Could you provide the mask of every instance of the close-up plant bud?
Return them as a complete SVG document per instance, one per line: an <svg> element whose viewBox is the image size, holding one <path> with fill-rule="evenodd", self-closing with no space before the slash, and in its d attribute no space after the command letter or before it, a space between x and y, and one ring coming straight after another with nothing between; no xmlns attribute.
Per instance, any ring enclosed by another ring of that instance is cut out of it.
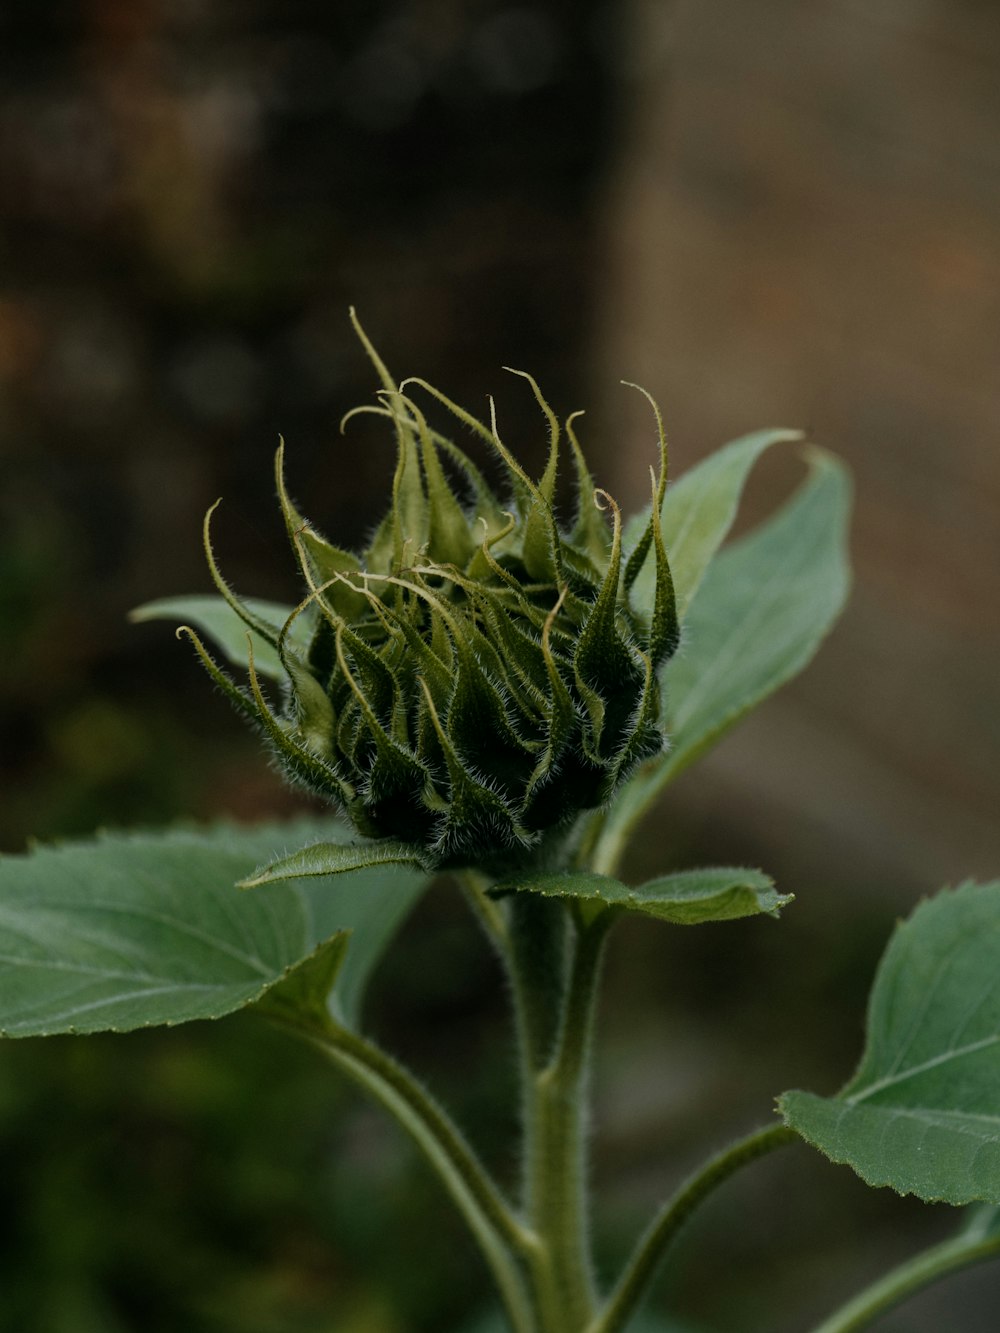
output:
<svg viewBox="0 0 1000 1333"><path fill-rule="evenodd" d="M1000 770L997 513L997 155L1000 4L557 4L542 0L158 3L11 4L0 47L0 209L9 275L0 304L0 886L0 1333L997 1333L1000 1328Z"/></svg>
<svg viewBox="0 0 1000 1333"><path fill-rule="evenodd" d="M233 593L216 566L206 516L205 545L216 586L248 628L276 650L287 679L280 705L266 699L251 657L248 686L243 689L224 673L189 629L202 661L236 706L263 729L287 777L341 806L361 836L402 842L428 868L481 867L544 862L547 849L565 837L579 813L603 805L636 764L664 749L657 670L678 646L678 626L671 575L659 522L667 475L667 449L658 410L659 462L647 519L625 553L620 508L593 481L570 418L561 425L532 378L524 374L548 425L549 453L542 477L534 482L501 439L492 407L487 427L422 380L396 383L355 321L382 385L378 403L354 411L382 416L394 429L397 448L391 507L360 558L329 542L299 511L285 488L283 443L276 456L276 489L306 593L284 624L272 624ZM460 447L432 428L409 389L430 397L476 434L506 473L500 495ZM555 506L557 471L565 440L575 473L576 507L570 525L560 525ZM630 595L645 565L642 588L652 590L651 606Z"/></svg>

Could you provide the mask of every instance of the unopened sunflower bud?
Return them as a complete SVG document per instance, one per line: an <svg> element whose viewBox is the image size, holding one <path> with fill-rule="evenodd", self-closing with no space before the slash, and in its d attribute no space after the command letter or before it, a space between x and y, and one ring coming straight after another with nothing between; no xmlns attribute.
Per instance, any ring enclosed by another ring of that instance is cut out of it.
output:
<svg viewBox="0 0 1000 1333"><path fill-rule="evenodd" d="M285 523L305 584L305 596L278 633L236 597L217 570L206 531L206 548L216 585L245 623L277 649L289 681L283 708L276 711L264 698L251 660L249 691L235 686L196 641L202 660L236 705L263 728L287 776L340 805L363 837L401 841L429 868L470 867L505 870L537 855L584 811L603 805L634 765L663 749L657 669L677 646L678 629L671 575L659 525L666 478L666 448L660 423L660 463L648 522L628 560L623 557L621 516L614 499L594 486L570 420L561 427L530 375L526 377L548 422L551 448L542 478L532 481L499 438L495 421L486 427L421 380L397 386L355 320L355 327L383 382L379 405L358 409L386 417L394 427L398 450L390 509L362 558L331 545L297 510L285 490L282 447L277 453L277 486ZM431 396L483 439L506 468L509 497L502 503L461 448L431 429L407 390L412 385ZM564 434L572 456L578 492L577 514L567 531L559 526L554 510L556 472ZM650 614L633 610L628 592L647 559L655 568L655 601ZM292 628L304 616L310 628L307 652L293 645ZM463 482L461 499L442 463Z"/></svg>

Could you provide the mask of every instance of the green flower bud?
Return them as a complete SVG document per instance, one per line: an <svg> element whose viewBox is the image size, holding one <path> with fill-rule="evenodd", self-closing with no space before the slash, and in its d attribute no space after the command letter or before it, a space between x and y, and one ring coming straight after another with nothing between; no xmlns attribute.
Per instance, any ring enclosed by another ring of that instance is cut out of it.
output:
<svg viewBox="0 0 1000 1333"><path fill-rule="evenodd" d="M237 598L216 569L206 525L206 551L216 585L247 625L276 648L288 677L280 709L265 700L251 658L249 690L238 689L194 640L204 663L239 708L263 728L287 777L340 805L363 837L404 842L429 868L474 867L504 871L544 854L545 846L566 833L581 812L601 806L635 765L663 749L657 669L677 647L678 629L671 576L659 525L666 478L666 449L660 417L660 463L648 521L628 560L623 556L621 513L608 493L595 489L570 419L561 427L531 376L525 376L549 425L548 464L537 483L526 474L500 439L494 417L486 427L422 380L396 385L355 319L355 327L383 383L378 404L356 410L386 417L398 442L391 508L360 559L330 543L299 513L285 489L282 446L275 462L279 500L307 593L278 633ZM432 429L408 390L419 387L483 440L504 466L509 494L502 502L461 448ZM579 499L574 522L564 531L554 512L556 473L564 435L572 457ZM655 600L645 613L630 604L630 588L646 559L655 562Z"/></svg>

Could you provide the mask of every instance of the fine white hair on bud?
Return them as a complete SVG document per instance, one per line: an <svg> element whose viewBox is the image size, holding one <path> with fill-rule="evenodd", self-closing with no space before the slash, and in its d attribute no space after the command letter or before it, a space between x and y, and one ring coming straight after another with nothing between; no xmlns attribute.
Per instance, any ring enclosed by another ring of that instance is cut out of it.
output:
<svg viewBox="0 0 1000 1333"><path fill-rule="evenodd" d="M207 514L204 545L215 585L246 626L276 649L288 680L283 701L277 709L264 697L251 657L249 688L241 688L223 673L192 634L202 662L240 710L259 724L288 777L339 804L362 836L405 843L428 868L508 869L540 855L582 812L602 806L635 765L663 749L657 670L678 646L678 624L671 573L659 523L668 462L659 410L660 467L653 475L651 509L626 557L619 506L595 486L574 429L577 412L561 424L532 377L523 372L549 427L549 454L541 478L533 481L500 438L492 405L488 426L420 379L396 384L352 312L353 325L382 382L377 402L347 414L374 413L392 425L397 449L390 506L364 554L357 556L329 542L293 505L284 482L284 442L275 456L278 499L304 585L303 598L279 633L235 595L215 564ZM432 427L413 392L439 405L482 440L504 466L509 492L501 500L463 449ZM567 445L575 474L576 512L566 529L556 520L555 489L560 457ZM629 592L646 561L653 565L655 593L652 608L635 608ZM308 648L288 632L300 617L308 617Z"/></svg>

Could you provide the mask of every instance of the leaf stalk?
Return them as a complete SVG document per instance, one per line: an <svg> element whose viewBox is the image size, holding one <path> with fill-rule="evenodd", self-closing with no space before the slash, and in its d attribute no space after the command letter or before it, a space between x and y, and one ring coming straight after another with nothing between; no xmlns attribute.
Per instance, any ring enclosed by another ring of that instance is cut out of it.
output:
<svg viewBox="0 0 1000 1333"><path fill-rule="evenodd" d="M855 1333L870 1326L881 1315L918 1291L945 1276L1000 1254L1000 1232L975 1241L966 1236L957 1237L932 1247L900 1265L876 1281L815 1327L812 1333Z"/></svg>
<svg viewBox="0 0 1000 1333"><path fill-rule="evenodd" d="M599 1315L585 1327L585 1333L621 1333L647 1293L658 1267L675 1238L704 1199L742 1167L797 1139L795 1132L780 1123L757 1130L731 1145L713 1157L689 1178L665 1204L634 1251L614 1290Z"/></svg>
<svg viewBox="0 0 1000 1333"><path fill-rule="evenodd" d="M385 1108L411 1136L437 1174L468 1225L493 1276L514 1333L538 1333L523 1272L522 1260L538 1248L532 1232L522 1224L478 1157L448 1114L402 1065L372 1041L331 1019L320 1029L315 1026L300 1028L301 1034Z"/></svg>

